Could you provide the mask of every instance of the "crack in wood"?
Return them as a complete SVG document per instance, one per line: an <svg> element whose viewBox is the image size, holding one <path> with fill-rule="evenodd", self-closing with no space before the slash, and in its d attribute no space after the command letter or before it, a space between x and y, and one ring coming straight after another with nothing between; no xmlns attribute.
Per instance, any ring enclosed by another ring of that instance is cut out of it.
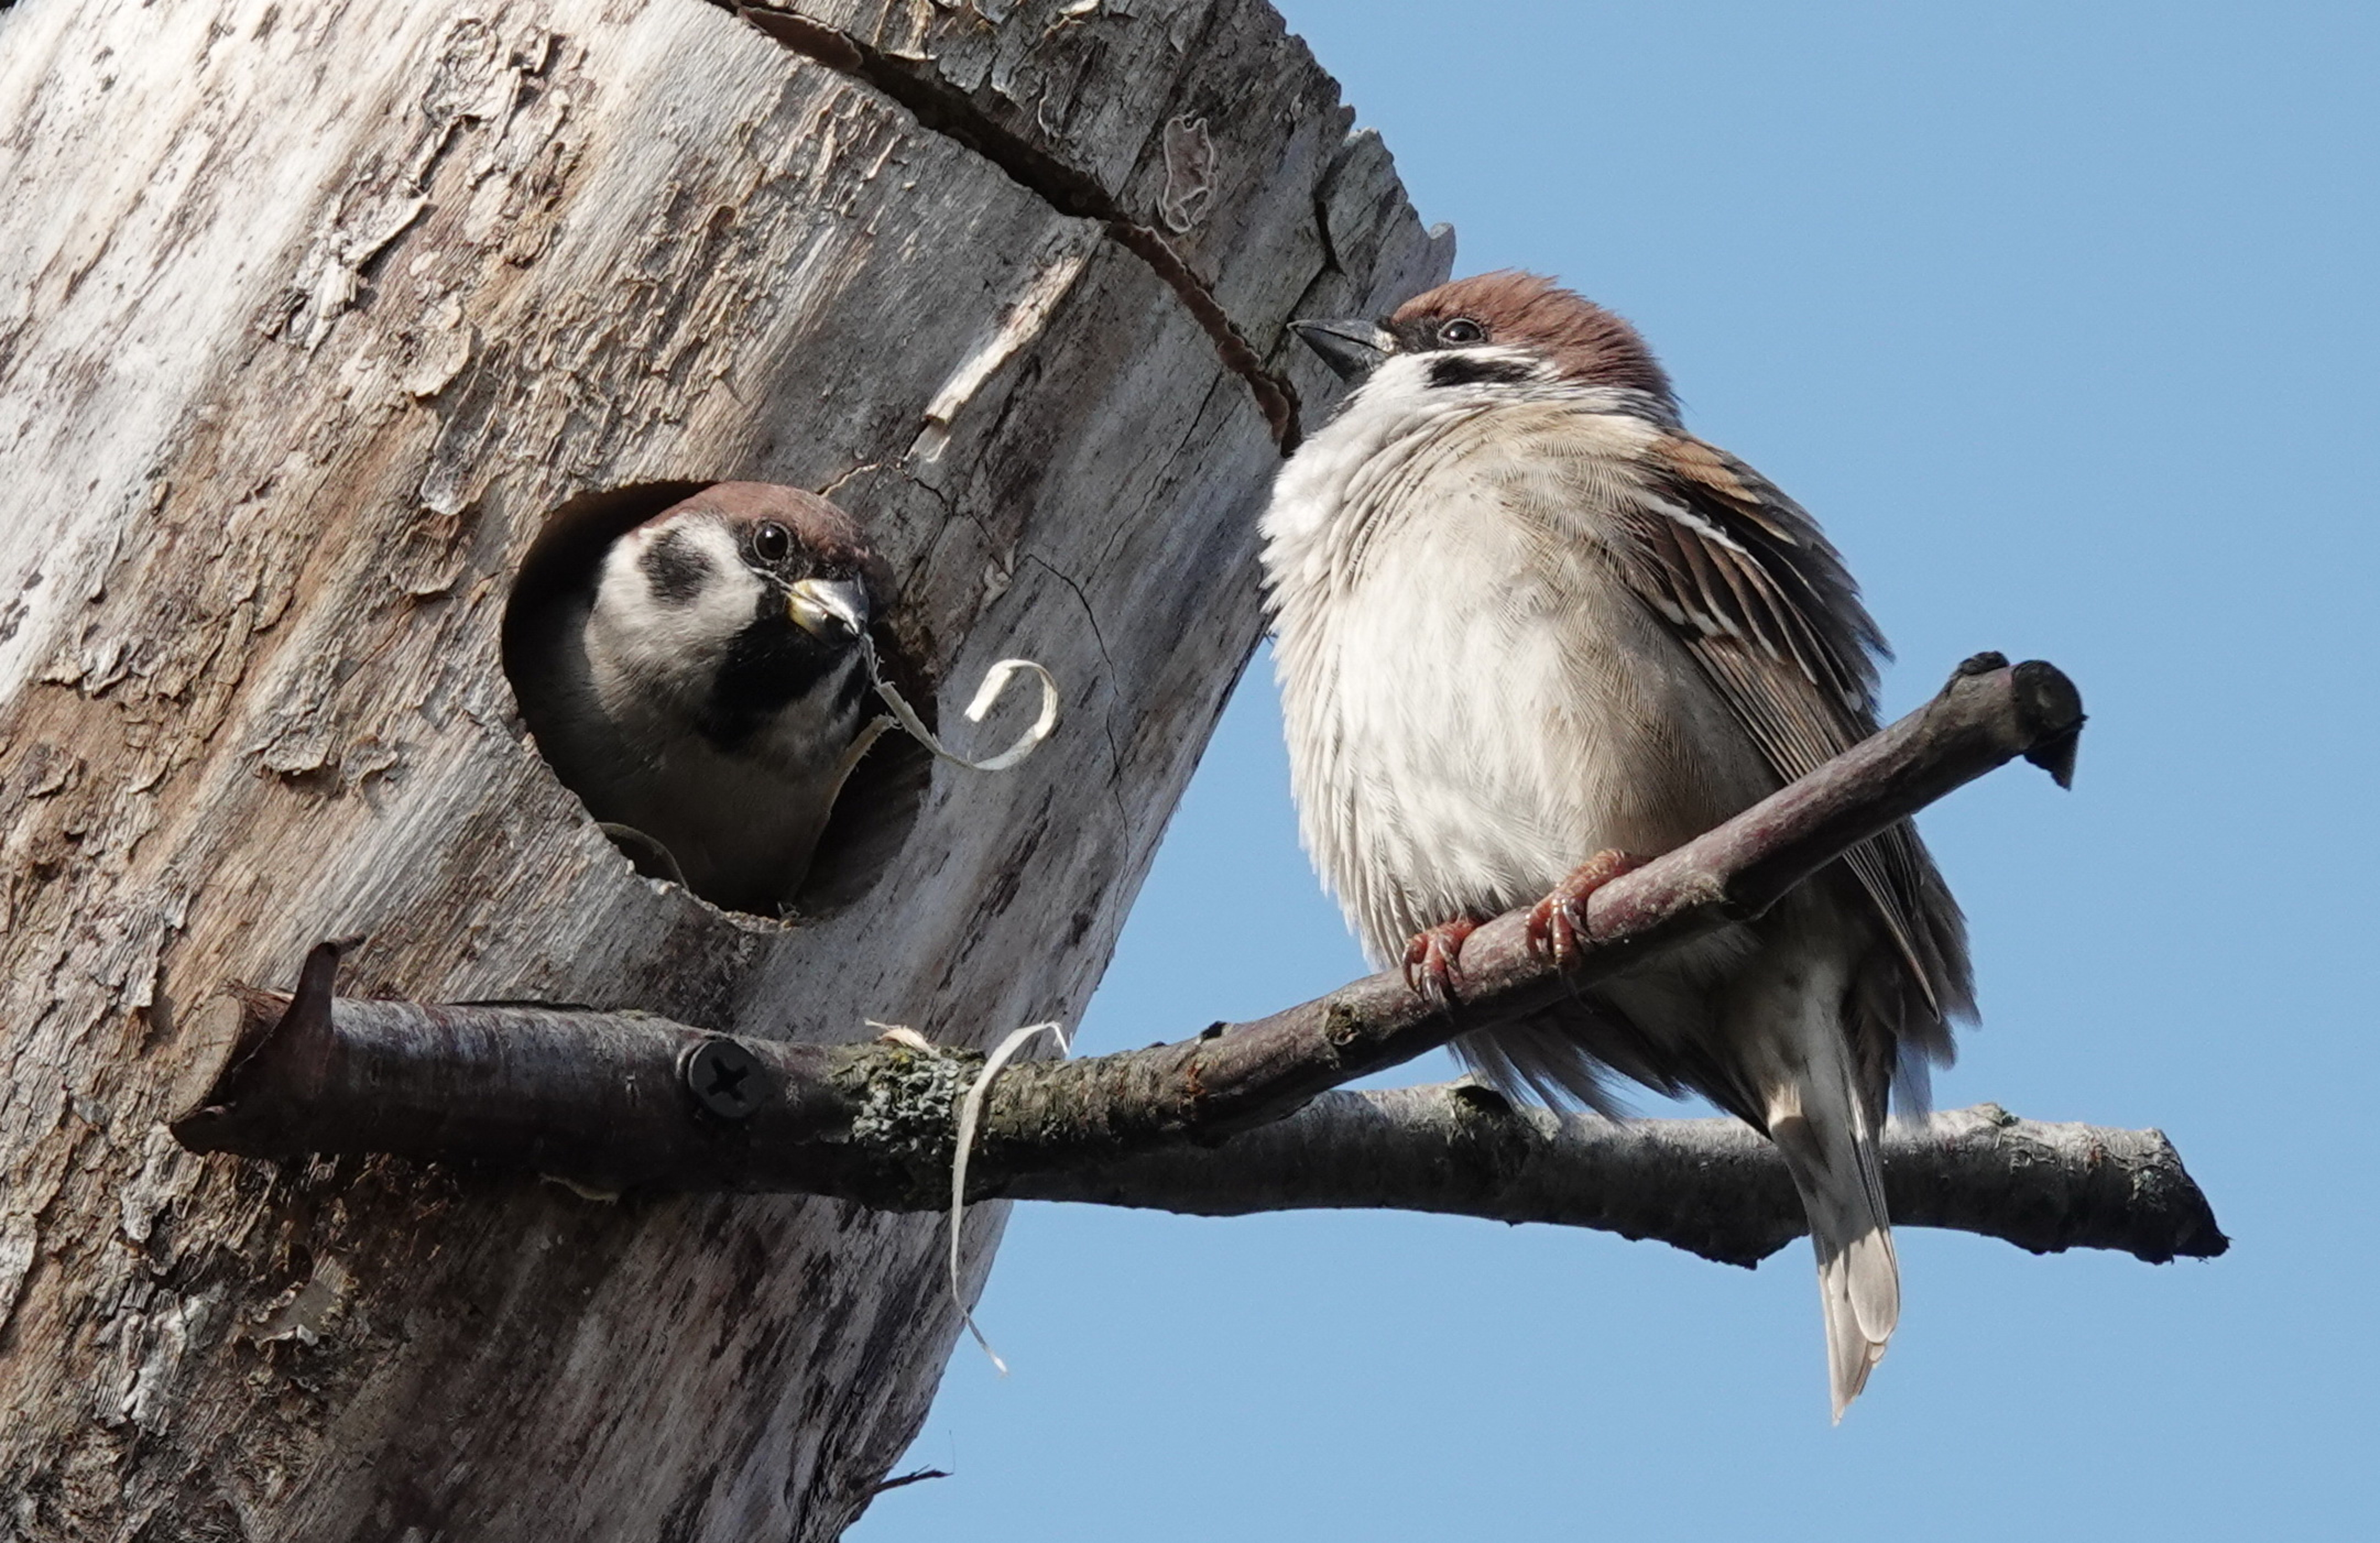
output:
<svg viewBox="0 0 2380 1543"><path fill-rule="evenodd" d="M733 0L710 0L789 49L876 90L907 110L919 125L974 152L1060 213L1099 222L1110 237L1143 261L1179 298L1209 337L1223 366L1245 383L1284 456L1295 449L1300 438L1298 397L1290 380L1270 369L1219 301L1160 231L1133 217L1099 181L990 119L968 96L944 79L931 60L898 58L867 45L844 31L785 11Z"/></svg>
<svg viewBox="0 0 2380 1543"><path fill-rule="evenodd" d="M1019 557L1040 567L1071 592L1083 612L1094 643L1111 682L1117 677L1115 663L1099 626L1097 613L1082 584L1038 554L1024 551ZM1111 760L1107 790L1120 815L1127 814L1121 793L1124 763L1122 746L1116 735L1113 716L1113 694L1100 717Z"/></svg>

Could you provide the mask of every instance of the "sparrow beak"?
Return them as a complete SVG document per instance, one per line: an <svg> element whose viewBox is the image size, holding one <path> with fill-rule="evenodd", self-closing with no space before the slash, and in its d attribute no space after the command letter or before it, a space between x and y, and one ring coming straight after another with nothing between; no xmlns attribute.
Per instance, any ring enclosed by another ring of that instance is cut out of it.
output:
<svg viewBox="0 0 2380 1543"><path fill-rule="evenodd" d="M1343 381L1359 382L1396 348L1393 336L1371 322L1359 320L1291 321L1290 326Z"/></svg>
<svg viewBox="0 0 2380 1543"><path fill-rule="evenodd" d="M857 638L867 627L868 605L865 588L856 580L807 579L790 586L786 597L787 614L795 626L825 642L843 643Z"/></svg>

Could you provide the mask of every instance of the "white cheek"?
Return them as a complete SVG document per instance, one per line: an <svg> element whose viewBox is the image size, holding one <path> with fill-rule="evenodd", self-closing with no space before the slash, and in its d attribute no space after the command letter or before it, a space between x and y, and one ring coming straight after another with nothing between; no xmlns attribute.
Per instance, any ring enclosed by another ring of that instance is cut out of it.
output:
<svg viewBox="0 0 2380 1543"><path fill-rule="evenodd" d="M694 598L681 601L657 597L642 561L648 550L672 528L636 530L614 545L605 561L591 626L595 649L625 673L653 680L709 674L735 637L751 624L761 600L764 585L743 563L728 530L704 520L677 527L681 539L689 542L708 560L709 568Z"/></svg>

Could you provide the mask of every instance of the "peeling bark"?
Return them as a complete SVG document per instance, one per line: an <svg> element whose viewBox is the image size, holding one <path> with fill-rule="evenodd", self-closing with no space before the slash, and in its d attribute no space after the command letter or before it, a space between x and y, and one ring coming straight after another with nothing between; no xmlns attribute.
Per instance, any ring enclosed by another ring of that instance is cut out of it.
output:
<svg viewBox="0 0 2380 1543"><path fill-rule="evenodd" d="M0 535L0 1517L29 1538L831 1538L857 1513L920 1420L957 1324L941 1286L934 1221L784 1197L676 1197L626 1205L369 1157L263 1167L184 1152L160 1124L223 1014L220 982L273 978L323 925L372 935L356 987L455 999L531 998L658 1013L764 1039L847 1042L891 1018L954 1043L1082 1008L1214 716L1258 632L1252 524L1286 431L1263 381L1317 410L1334 387L1281 342L1290 315L1380 309L1443 276L1450 243L1422 231L1374 137L1351 136L1333 85L1256 0L1094 7L795 6L801 16L963 96L970 112L1105 200L1067 206L905 98L702 2L25 0L0 21L0 470L14 496ZM726 915L634 873L535 754L497 663L509 579L554 508L626 484L728 478L815 487L862 516L901 580L900 638L928 678L968 680L1008 653L1048 662L1068 690L1066 728L1021 771L997 779L937 772L907 839L856 903L799 929ZM1204 200L1185 189L1183 133L1209 125ZM1002 1209L970 1220L978 1280ZM1177 273L1126 235L1159 231Z"/></svg>

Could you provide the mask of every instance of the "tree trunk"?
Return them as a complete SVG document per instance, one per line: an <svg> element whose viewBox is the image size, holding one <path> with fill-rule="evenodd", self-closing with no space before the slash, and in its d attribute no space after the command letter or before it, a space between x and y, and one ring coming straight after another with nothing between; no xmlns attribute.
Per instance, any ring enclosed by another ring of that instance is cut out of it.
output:
<svg viewBox="0 0 2380 1543"><path fill-rule="evenodd" d="M756 1038L854 1040L877 1018L961 1044L1082 1009L1215 715L1258 632L1252 523L1282 443L1330 387L1280 342L1289 316L1379 308L1441 277L1451 253L1412 217L1376 138L1350 134L1334 86L1257 0L1091 5L802 4L790 20L687 1L30 0L0 16L0 1518L28 1539L735 1539L835 1537L917 1429L956 1330L931 1218L778 1196L590 1199L560 1185L371 1158L277 1165L183 1153L163 1128L242 981L282 988L316 937L361 931L346 989L436 1000L508 997L647 1010ZM897 631L917 673L964 692L992 660L1021 653L1056 672L1068 714L1037 758L1000 777L938 769L904 840L856 903L799 927L724 913L635 872L538 757L499 662L509 580L558 507L596 492L732 477L820 489L867 521L902 585ZM969 1253L979 1282L1003 1212L972 1211Z"/></svg>

